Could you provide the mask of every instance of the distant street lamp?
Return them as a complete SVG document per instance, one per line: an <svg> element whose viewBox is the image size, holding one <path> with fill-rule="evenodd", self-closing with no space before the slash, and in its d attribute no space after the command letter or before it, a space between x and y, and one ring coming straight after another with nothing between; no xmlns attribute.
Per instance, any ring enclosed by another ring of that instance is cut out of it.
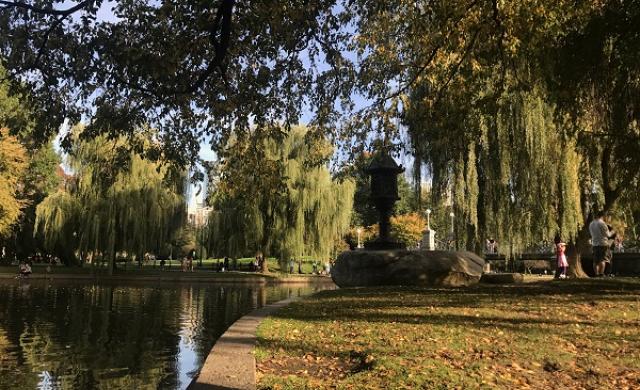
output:
<svg viewBox="0 0 640 390"><path fill-rule="evenodd" d="M362 248L361 236L362 232L362 228L358 228L357 231L357 247L358 249Z"/></svg>
<svg viewBox="0 0 640 390"><path fill-rule="evenodd" d="M420 243L420 249L425 250L431 251L435 250L435 238L436 232L433 230L431 230L430 223L430 215L432 211L431 209L426 209L425 212L427 219L427 226Z"/></svg>
<svg viewBox="0 0 640 390"><path fill-rule="evenodd" d="M453 238L454 230L454 217L455 215L452 211L449 215L451 219L451 234Z"/></svg>

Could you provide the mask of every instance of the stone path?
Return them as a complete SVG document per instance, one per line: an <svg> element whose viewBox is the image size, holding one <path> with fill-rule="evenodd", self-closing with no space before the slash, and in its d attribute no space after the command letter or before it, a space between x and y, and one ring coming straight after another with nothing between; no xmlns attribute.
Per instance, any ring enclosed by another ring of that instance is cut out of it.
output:
<svg viewBox="0 0 640 390"><path fill-rule="evenodd" d="M292 297L258 309L239 319L220 337L210 352L198 376L187 389L192 390L256 390L256 364L253 352L257 340L256 335L257 328L264 318L298 298Z"/></svg>

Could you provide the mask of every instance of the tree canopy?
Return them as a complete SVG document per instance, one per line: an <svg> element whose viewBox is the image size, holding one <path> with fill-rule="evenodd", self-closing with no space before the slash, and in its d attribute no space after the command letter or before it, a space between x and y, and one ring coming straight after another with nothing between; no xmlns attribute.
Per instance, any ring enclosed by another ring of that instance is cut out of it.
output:
<svg viewBox="0 0 640 390"><path fill-rule="evenodd" d="M84 115L93 119L85 134L92 135L103 132L115 136L130 134L145 123L160 130L161 143L147 153L152 157L160 153L183 163L196 157L200 139L211 136L214 146L224 146L232 131L237 136L248 130L252 124L263 126L284 121L288 124L296 123L304 106L312 98L314 109L323 112L322 106L332 111L336 97L348 98L348 91L341 89L338 80L349 74L341 74L339 49L336 44L340 38L338 16L333 11L336 1L300 1L249 3L221 0L211 2L189 1L155 3L141 0L93 1L72 2L46 1L0 1L0 54L13 77L26 83L33 94L34 102L50 120L38 122L40 134L53 134L67 117L75 123ZM315 65L326 62L333 64L328 70Z"/></svg>

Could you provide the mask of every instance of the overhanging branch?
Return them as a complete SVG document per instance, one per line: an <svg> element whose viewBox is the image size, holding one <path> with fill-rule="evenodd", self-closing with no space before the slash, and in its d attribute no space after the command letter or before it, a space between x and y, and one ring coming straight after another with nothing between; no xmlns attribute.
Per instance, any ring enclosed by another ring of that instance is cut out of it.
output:
<svg viewBox="0 0 640 390"><path fill-rule="evenodd" d="M60 16L65 17L70 15L86 7L91 4L93 4L93 0L85 0L70 8L66 9L42 8L23 2L19 1L10 1L0 0L0 5L5 5L6 7L10 7L19 8L31 11L31 12L43 15Z"/></svg>

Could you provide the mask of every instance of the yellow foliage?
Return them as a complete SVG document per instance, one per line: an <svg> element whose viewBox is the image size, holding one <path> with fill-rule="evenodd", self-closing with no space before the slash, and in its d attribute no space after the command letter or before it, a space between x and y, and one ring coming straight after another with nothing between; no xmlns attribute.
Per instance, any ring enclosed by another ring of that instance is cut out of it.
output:
<svg viewBox="0 0 640 390"><path fill-rule="evenodd" d="M9 135L9 130L3 127L0 131L0 236L4 236L9 232L10 228L20 215L21 211L24 206L24 202L17 198L17 194L19 187L21 178L27 168L28 162L25 149L18 141L16 137Z"/></svg>
<svg viewBox="0 0 640 390"><path fill-rule="evenodd" d="M421 239L425 229L426 229L426 221L419 213L410 213L396 216L391 218L391 231L393 236L398 240L405 243L410 248L416 246Z"/></svg>

